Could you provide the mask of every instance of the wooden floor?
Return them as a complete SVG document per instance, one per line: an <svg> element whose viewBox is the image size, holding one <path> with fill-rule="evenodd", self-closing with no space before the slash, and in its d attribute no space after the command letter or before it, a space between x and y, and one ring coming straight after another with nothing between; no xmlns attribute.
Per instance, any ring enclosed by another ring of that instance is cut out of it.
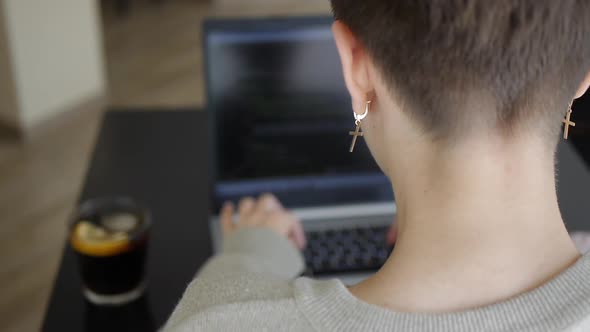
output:
<svg viewBox="0 0 590 332"><path fill-rule="evenodd" d="M66 220L76 201L85 173L103 107L92 104L81 108L77 113L47 127L28 142L0 141L0 331L38 331L42 321L47 300L50 293L64 243ZM120 106L174 107L201 106L204 102L200 32L200 24L205 16L242 16L281 15L329 13L328 1L308 0L221 0L216 6L204 1L181 1L167 0L159 3L135 1L135 6L127 18L115 16L109 8L103 10L104 40L110 91L110 104ZM110 1L104 0L102 5L109 5Z"/></svg>

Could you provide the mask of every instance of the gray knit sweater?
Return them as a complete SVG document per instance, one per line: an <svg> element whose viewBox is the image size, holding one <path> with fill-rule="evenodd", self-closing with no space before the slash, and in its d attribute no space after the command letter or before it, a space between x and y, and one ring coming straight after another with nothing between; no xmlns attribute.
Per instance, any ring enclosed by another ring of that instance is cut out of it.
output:
<svg viewBox="0 0 590 332"><path fill-rule="evenodd" d="M166 331L410 331L568 331L585 332L590 330L590 256L586 255L566 271L541 287L507 301L484 307L462 312L443 314L423 314L394 312L362 302L351 295L339 280L321 281L305 278L294 279L304 267L300 253L285 239L266 229L246 229L234 233L225 241L223 253L211 259L201 270L195 280L191 282L165 327Z"/></svg>

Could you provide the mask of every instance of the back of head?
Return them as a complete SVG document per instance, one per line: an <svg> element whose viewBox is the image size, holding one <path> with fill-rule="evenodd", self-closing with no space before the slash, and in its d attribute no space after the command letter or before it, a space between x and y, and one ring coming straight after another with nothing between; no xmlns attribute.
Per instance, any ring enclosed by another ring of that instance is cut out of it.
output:
<svg viewBox="0 0 590 332"><path fill-rule="evenodd" d="M577 88L590 68L590 1L582 0L331 0L335 17L349 27L365 47L392 93L410 107L403 108L432 138L445 140L458 137L471 128L484 126L507 135L523 128L540 133L553 140L560 127L560 121Z"/></svg>

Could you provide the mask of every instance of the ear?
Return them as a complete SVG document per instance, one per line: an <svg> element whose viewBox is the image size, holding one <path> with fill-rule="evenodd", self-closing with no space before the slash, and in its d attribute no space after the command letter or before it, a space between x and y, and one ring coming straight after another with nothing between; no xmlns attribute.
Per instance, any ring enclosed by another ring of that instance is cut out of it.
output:
<svg viewBox="0 0 590 332"><path fill-rule="evenodd" d="M576 93L575 98L579 98L587 91L590 86L590 73L588 73L585 78L582 82L578 89L578 90Z"/></svg>
<svg viewBox="0 0 590 332"><path fill-rule="evenodd" d="M345 82L352 97L354 103L363 105L366 100L366 95L374 90L373 82L370 75L370 70L371 62L365 48L347 26L340 21L336 21L332 27L333 33L341 60Z"/></svg>

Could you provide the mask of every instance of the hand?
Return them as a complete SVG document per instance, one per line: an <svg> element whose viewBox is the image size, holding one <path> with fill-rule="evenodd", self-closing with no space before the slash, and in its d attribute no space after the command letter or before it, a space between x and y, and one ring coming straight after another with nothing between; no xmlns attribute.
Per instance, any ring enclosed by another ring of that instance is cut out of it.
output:
<svg viewBox="0 0 590 332"><path fill-rule="evenodd" d="M230 202L224 204L220 214L220 219L222 226L224 237L239 229L246 228L267 228L287 238L299 249L304 249L306 242L304 232L301 224L298 218L291 213L285 210L276 197L270 194L264 194L257 200L250 197L242 199L239 204L238 210L239 216L238 222L234 222L233 217L235 210L234 205Z"/></svg>

